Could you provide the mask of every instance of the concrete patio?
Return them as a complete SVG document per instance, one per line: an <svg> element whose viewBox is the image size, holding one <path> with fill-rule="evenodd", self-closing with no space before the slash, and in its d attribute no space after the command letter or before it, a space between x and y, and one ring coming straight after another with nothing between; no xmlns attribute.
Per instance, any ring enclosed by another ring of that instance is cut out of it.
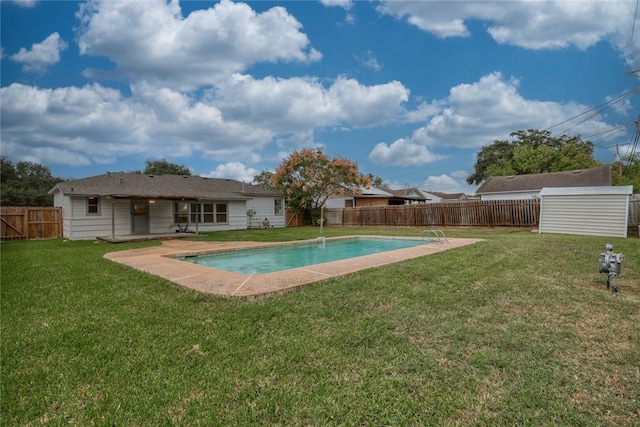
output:
<svg viewBox="0 0 640 427"><path fill-rule="evenodd" d="M105 254L105 258L169 280L182 286L202 292L235 297L255 298L287 291L298 287L363 270L373 268L461 247L479 242L481 239L450 239L446 242L440 242L337 261L263 274L249 275L235 273L178 260L175 256L181 256L283 245L282 243L244 242L206 242L173 240L163 241L161 246L112 252Z"/></svg>

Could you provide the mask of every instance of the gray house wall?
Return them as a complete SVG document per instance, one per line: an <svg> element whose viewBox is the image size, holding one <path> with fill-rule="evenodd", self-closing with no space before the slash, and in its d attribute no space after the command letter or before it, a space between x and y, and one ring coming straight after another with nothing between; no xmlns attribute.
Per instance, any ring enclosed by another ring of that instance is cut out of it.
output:
<svg viewBox="0 0 640 427"><path fill-rule="evenodd" d="M100 197L100 215L87 215L87 200L85 196L65 196L58 192L54 194L54 205L62 208L63 237L72 240L91 240L97 237L124 236L132 233L131 212L131 199L112 199L104 197ZM247 213L247 205L252 205L256 211L254 227L260 227L258 220L262 221L265 217L268 218L272 227L284 227L284 213L280 215L274 215L274 197L265 197L248 200L238 200L226 201L218 200L209 202L222 202L228 205L228 222L223 224L198 224L197 231L203 233L217 231L245 229L250 225ZM178 229L178 225L174 223L174 201L166 200L154 200L149 202L149 233L172 233ZM195 232L196 228L195 224L189 224L188 231Z"/></svg>

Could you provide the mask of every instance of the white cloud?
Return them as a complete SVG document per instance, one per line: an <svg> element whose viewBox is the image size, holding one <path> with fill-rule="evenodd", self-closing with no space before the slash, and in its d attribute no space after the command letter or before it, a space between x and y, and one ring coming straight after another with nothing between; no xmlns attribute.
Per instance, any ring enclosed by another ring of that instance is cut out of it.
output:
<svg viewBox="0 0 640 427"><path fill-rule="evenodd" d="M82 25L78 39L81 54L106 56L117 65L116 74L135 80L145 80L171 87L189 90L214 84L222 78L243 70L256 63L286 61L312 62L320 60L321 54L311 47L307 36L301 32L302 25L282 7L275 7L258 14L246 4L223 0L208 9L195 11L183 18L178 1L149 0L145 1L97 1L84 4L77 13ZM91 77L104 75L105 71L87 70L84 75Z"/></svg>
<svg viewBox="0 0 640 427"><path fill-rule="evenodd" d="M29 50L22 48L15 54L9 58L15 62L22 63L24 72L42 72L49 66L54 64L60 61L60 52L68 48L68 43L62 39L58 33L54 32L40 43L34 43Z"/></svg>
<svg viewBox="0 0 640 427"><path fill-rule="evenodd" d="M633 106L629 97L626 97L622 99L616 100L617 97L607 96L606 101L611 104L611 108L617 113L624 116L627 116L629 112L633 107Z"/></svg>
<svg viewBox="0 0 640 427"><path fill-rule="evenodd" d="M31 8L35 7L38 2L38 0L13 0L13 3L21 7L27 8Z"/></svg>
<svg viewBox="0 0 640 427"><path fill-rule="evenodd" d="M1 117L3 148L12 147L16 156L37 152L41 148L48 147L82 156L95 163L112 163L119 157L134 154L152 155L156 157L182 157L198 152L207 157L225 158L250 157L252 152L260 150L274 135L267 129L255 128L248 124L231 120L225 121L215 106L189 99L181 94L144 85L132 86L132 97L126 98L117 90L105 88L96 84L80 88L70 87L54 89L43 89L17 84L2 88Z"/></svg>
<svg viewBox="0 0 640 427"><path fill-rule="evenodd" d="M315 78L300 78L280 79L269 77L262 79L255 79L250 76L236 74L232 80L220 86L216 93L216 102L224 112L226 118L239 118L261 126L267 126L277 132L305 132L311 129L332 126L343 125L356 127L373 126L394 120L402 110L402 104L408 100L409 92L401 83L395 82L371 86L365 86L352 79L338 78L327 89Z"/></svg>
<svg viewBox="0 0 640 427"><path fill-rule="evenodd" d="M355 56L358 60L363 66L372 70L377 71L381 70L382 68L373 52L371 50L367 50L364 54L360 56Z"/></svg>
<svg viewBox="0 0 640 427"><path fill-rule="evenodd" d="M501 73L495 72L482 77L479 81L471 84L462 84L451 88L449 97L441 101L443 106L440 112L427 121L426 125L416 130L412 136L412 141L430 146L455 146L465 148L481 147L497 139L506 139L511 132L520 129L545 129L588 110L589 106L573 103L563 104L555 102L524 99L518 92L519 81L515 79L505 79ZM581 125L577 125L572 129L572 133L588 134L602 131L611 127L596 116ZM568 122L565 127L572 127L574 123Z"/></svg>
<svg viewBox="0 0 640 427"><path fill-rule="evenodd" d="M156 157L186 157L195 154L220 161L242 159L252 162L259 162L263 148L271 142L306 146L313 143L313 133L317 128L337 126L370 126L392 120L409 92L397 82L367 87L341 77L327 89L314 79L275 79L270 77L259 80L236 74L231 82L198 97L143 82L130 85L131 97L124 96L120 91L95 84L82 87L44 89L15 83L2 89L1 119L3 146L11 147L16 156L39 152L44 163L53 151L36 150L47 147L74 155L61 155L55 163L67 158L72 165L80 155L84 160L77 163L84 164L88 161L98 163L115 162L118 157L130 155L152 155Z"/></svg>
<svg viewBox="0 0 640 427"><path fill-rule="evenodd" d="M364 86L354 79L338 78L329 89L328 96L332 105L338 104L341 112L340 120L355 126L367 126L378 125L395 120L402 111L402 104L408 100L409 90L397 81L371 86Z"/></svg>
<svg viewBox="0 0 640 427"><path fill-rule="evenodd" d="M426 146L414 143L409 140L402 139L398 139L390 145L384 143L380 143L375 146L369 155L369 159L376 164L381 164L391 166L419 166L427 163L431 163L446 158L446 156L437 155L432 153Z"/></svg>
<svg viewBox="0 0 640 427"><path fill-rule="evenodd" d="M578 116L591 107L574 103L563 104L555 102L532 100L525 99L518 91L519 80L515 79L505 79L501 73L495 72L482 77L477 83L461 84L452 88L448 97L419 107L417 112L407 114L409 118L423 118L427 121L423 126L415 130L409 139L402 138L389 145L383 142L376 145L368 157L377 164L391 164L399 166L415 166L433 162L442 159L426 147L444 147L477 148L491 143L497 139L506 139L514 131L522 129L546 129L566 119ZM559 132L569 129L571 134L589 135L606 131L615 127L604 122L597 115L581 124L574 120L555 130Z"/></svg>
<svg viewBox="0 0 640 427"><path fill-rule="evenodd" d="M260 173L255 169L247 166L240 162L228 162L230 163L221 164L216 167L216 169L206 174L200 175L202 176L214 178L223 178L232 179L243 182L249 183L253 182L254 176Z"/></svg>
<svg viewBox="0 0 640 427"><path fill-rule="evenodd" d="M353 1L351 0L320 0L320 3L328 7L341 7L347 10L349 10L353 5Z"/></svg>
<svg viewBox="0 0 640 427"><path fill-rule="evenodd" d="M450 174L451 175L444 174L437 176L429 176L420 187L426 191L432 191L448 193L457 193L474 194L477 187L467 185L465 179L468 174L463 171L457 171Z"/></svg>
<svg viewBox="0 0 640 427"><path fill-rule="evenodd" d="M513 45L529 49L556 49L574 46L584 50L603 40L608 41L624 54L629 64L640 65L640 43L629 43L629 35L633 24L636 2L631 0L531 1L460 1L455 3L434 1L412 2L404 2L385 0L378 7L379 12L393 16L399 19L406 19L411 24L440 38L471 36L466 23L473 20L479 20L488 22L486 29L497 43Z"/></svg>

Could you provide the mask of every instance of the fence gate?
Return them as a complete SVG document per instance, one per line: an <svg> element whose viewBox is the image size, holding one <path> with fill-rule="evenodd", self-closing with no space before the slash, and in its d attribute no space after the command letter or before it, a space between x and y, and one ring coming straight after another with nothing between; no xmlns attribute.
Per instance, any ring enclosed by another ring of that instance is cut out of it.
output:
<svg viewBox="0 0 640 427"><path fill-rule="evenodd" d="M0 238L2 241L9 240L18 240L41 239L58 238L62 237L62 209L58 207L1 207L0 212L0 217L1 229Z"/></svg>

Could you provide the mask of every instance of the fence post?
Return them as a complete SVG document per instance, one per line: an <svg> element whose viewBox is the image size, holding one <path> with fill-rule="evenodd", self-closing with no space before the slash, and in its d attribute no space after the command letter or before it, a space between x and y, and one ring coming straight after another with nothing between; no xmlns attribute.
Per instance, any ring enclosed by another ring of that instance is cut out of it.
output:
<svg viewBox="0 0 640 427"><path fill-rule="evenodd" d="M25 239L28 240L29 240L29 208L27 208L24 210L23 221L23 226L25 230Z"/></svg>

